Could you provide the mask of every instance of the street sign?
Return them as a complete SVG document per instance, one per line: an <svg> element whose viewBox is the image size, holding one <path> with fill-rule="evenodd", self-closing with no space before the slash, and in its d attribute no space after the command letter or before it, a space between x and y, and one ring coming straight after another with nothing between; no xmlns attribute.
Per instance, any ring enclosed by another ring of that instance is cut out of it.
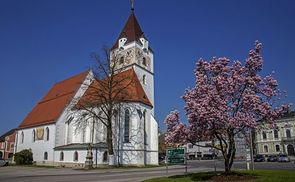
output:
<svg viewBox="0 0 295 182"><path fill-rule="evenodd" d="M167 149L167 153L166 151L167 157L167 163L170 164L185 164L185 148L175 148L173 149Z"/></svg>

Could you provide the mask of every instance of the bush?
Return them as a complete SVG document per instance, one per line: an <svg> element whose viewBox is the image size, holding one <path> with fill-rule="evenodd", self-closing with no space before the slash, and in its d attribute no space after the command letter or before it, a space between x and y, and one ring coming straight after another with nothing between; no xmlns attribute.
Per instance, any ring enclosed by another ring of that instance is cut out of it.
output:
<svg viewBox="0 0 295 182"><path fill-rule="evenodd" d="M17 165L25 165L32 164L33 160L33 152L32 154L31 150L26 149L24 150L23 150L14 154L14 159Z"/></svg>

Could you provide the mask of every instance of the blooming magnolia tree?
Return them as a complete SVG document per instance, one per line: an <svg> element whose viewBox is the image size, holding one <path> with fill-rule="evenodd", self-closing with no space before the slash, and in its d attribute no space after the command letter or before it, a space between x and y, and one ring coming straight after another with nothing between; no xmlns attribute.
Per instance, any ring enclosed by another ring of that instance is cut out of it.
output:
<svg viewBox="0 0 295 182"><path fill-rule="evenodd" d="M271 75L264 77L259 75L262 69L263 61L260 52L262 43L256 42L254 49L250 51L244 65L240 61L236 61L231 65L228 58L214 58L209 62L203 60L199 60L196 66L195 73L196 78L195 87L191 89L187 89L183 97L186 104L185 109L188 120L188 126L180 122L178 111L173 111L166 117L165 122L167 126L167 133L165 137L166 144L181 144L190 143L194 144L198 141L206 140L215 141L219 145L211 146L221 151L224 159L225 172L229 173L231 169L235 155L235 136L239 133L245 133L250 129L257 129L261 126L260 122L265 122L275 127L274 120L281 116L288 109L289 105L282 105L278 106L274 100L280 96L280 92L278 88L278 83Z"/></svg>

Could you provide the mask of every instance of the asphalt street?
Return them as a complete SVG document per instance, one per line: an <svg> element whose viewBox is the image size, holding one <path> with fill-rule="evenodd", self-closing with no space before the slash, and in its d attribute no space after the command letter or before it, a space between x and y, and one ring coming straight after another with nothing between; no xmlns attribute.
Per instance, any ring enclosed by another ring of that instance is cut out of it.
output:
<svg viewBox="0 0 295 182"><path fill-rule="evenodd" d="M166 169L165 167L130 169L99 169L91 170L87 171L67 168L51 168L31 167L10 166L6 167L0 167L0 182L35 182L39 181L46 182L71 182L78 181L93 182L97 181L114 182L131 182L144 181L142 180L158 177L169 175L184 174L185 170L184 166L169 166L168 174L166 174ZM214 171L214 161L188 161L188 172ZM287 163L277 163L263 162L261 163L255 163L255 169L295 170L295 162ZM233 169L246 169L246 162L240 161L234 164ZM223 170L223 161L216 161L217 170Z"/></svg>

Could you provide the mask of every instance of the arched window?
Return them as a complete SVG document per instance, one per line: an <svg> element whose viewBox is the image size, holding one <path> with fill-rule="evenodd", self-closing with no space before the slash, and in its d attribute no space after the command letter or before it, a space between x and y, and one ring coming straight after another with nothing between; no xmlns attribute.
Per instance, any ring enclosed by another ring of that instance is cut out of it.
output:
<svg viewBox="0 0 295 182"><path fill-rule="evenodd" d="M128 109L125 110L125 115L124 130L124 142L127 143L129 142L129 138L130 126L130 113Z"/></svg>
<svg viewBox="0 0 295 182"><path fill-rule="evenodd" d="M24 143L24 133L22 131L21 136L21 143Z"/></svg>
<svg viewBox="0 0 295 182"><path fill-rule="evenodd" d="M291 138L291 133L290 129L286 129L286 136L287 138Z"/></svg>
<svg viewBox="0 0 295 182"><path fill-rule="evenodd" d="M82 143L85 143L86 141L86 128L83 128L82 131Z"/></svg>
<svg viewBox="0 0 295 182"><path fill-rule="evenodd" d="M142 60L142 65L146 66L146 58L144 56Z"/></svg>
<svg viewBox="0 0 295 182"><path fill-rule="evenodd" d="M268 139L267 138L266 132L264 131L263 130L262 135L264 140Z"/></svg>
<svg viewBox="0 0 295 182"><path fill-rule="evenodd" d="M49 134L49 129L50 128L46 127L46 141L49 141L49 136L50 132Z"/></svg>
<svg viewBox="0 0 295 182"><path fill-rule="evenodd" d="M78 152L76 150L74 153L73 159L74 161L78 161Z"/></svg>
<svg viewBox="0 0 295 182"><path fill-rule="evenodd" d="M146 84L146 75L143 75L142 80L143 84Z"/></svg>
<svg viewBox="0 0 295 182"><path fill-rule="evenodd" d="M106 150L103 154L103 162L107 162L108 158L108 152Z"/></svg>
<svg viewBox="0 0 295 182"><path fill-rule="evenodd" d="M264 145L264 152L267 153L268 153L268 146L266 145Z"/></svg>
<svg viewBox="0 0 295 182"><path fill-rule="evenodd" d="M44 152L44 160L48 160L48 153L46 152Z"/></svg>
<svg viewBox="0 0 295 182"><path fill-rule="evenodd" d="M64 159L64 153L62 152L60 152L60 161L63 161Z"/></svg>
<svg viewBox="0 0 295 182"><path fill-rule="evenodd" d="M278 139L278 130L276 128L274 131L274 138L277 139Z"/></svg>
<svg viewBox="0 0 295 182"><path fill-rule="evenodd" d="M36 133L34 129L32 132L32 142L35 142L36 138Z"/></svg>

